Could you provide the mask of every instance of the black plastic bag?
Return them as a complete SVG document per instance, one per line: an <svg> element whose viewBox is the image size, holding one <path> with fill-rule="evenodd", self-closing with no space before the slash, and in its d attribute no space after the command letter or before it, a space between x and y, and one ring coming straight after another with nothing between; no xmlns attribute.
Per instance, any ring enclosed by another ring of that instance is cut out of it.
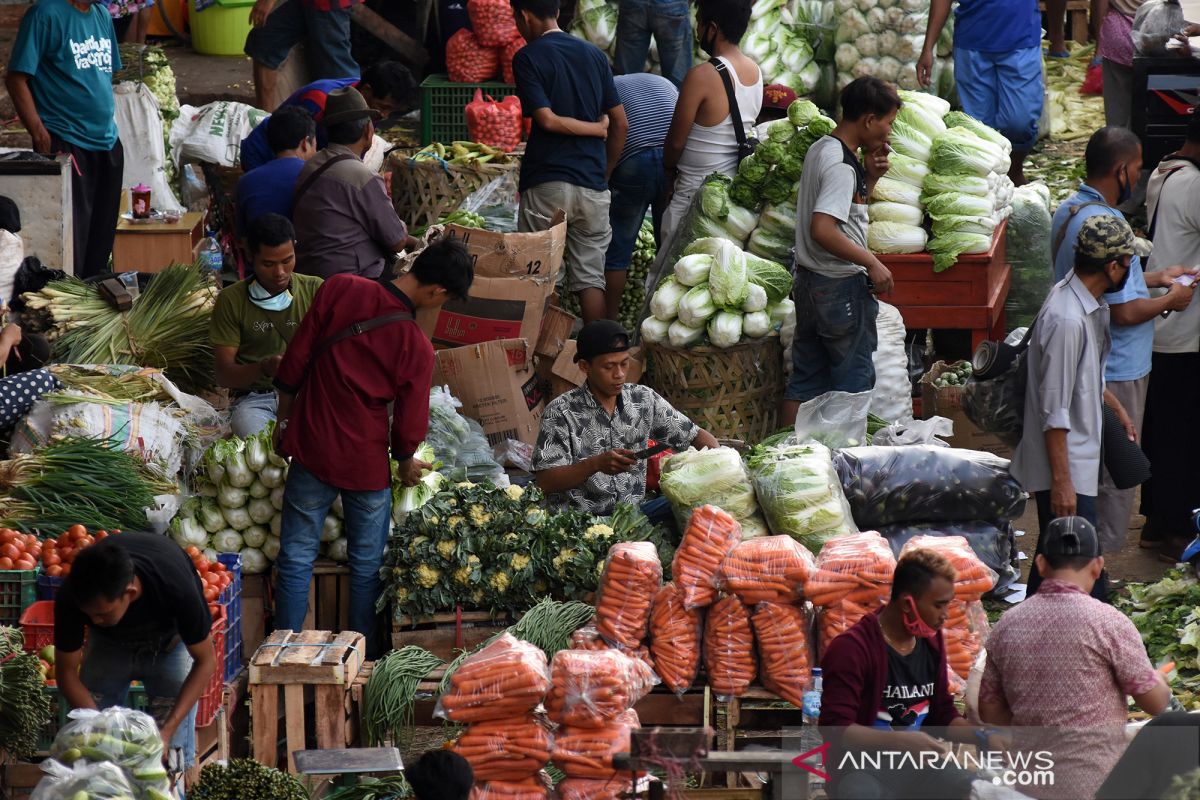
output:
<svg viewBox="0 0 1200 800"><path fill-rule="evenodd" d="M13 293L10 304L13 309L18 311L22 309L24 304L20 299L23 294L29 292L38 292L50 282L67 278L65 271L48 268L35 256L27 256L22 262L14 278Z"/></svg>
<svg viewBox="0 0 1200 800"><path fill-rule="evenodd" d="M1004 523L998 526L988 522L978 521L949 523L902 523L880 527L879 533L887 539L894 553L898 556L904 544L917 535L938 536L960 536L967 540L973 551L985 565L997 573L998 577L993 593L1004 589L1019 579L1019 571L1015 564L1015 534L1010 524Z"/></svg>

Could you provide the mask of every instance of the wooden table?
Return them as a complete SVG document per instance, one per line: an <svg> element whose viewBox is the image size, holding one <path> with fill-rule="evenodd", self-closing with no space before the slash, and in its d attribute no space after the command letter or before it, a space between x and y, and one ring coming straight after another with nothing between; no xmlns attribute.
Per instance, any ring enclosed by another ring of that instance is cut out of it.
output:
<svg viewBox="0 0 1200 800"><path fill-rule="evenodd" d="M203 236L202 214L195 212L184 213L178 223L169 224L164 222L134 223L122 217L118 221L113 248L114 272L158 272L175 262L189 264L194 261L194 249Z"/></svg>

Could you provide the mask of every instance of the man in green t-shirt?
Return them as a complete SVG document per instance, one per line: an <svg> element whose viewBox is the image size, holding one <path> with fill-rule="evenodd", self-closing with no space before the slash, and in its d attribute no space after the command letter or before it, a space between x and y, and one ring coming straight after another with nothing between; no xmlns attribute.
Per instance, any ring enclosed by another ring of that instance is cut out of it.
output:
<svg viewBox="0 0 1200 800"><path fill-rule="evenodd" d="M320 278L293 273L295 266L295 232L290 220L278 214L269 213L256 218L247 232L248 248L253 262L254 276L225 288L219 294L210 324L210 337L213 345L217 383L230 389L234 399L231 409L231 425L234 435L245 437L257 433L276 418L276 396L272 382L288 344L312 304L315 293L322 282Z"/></svg>

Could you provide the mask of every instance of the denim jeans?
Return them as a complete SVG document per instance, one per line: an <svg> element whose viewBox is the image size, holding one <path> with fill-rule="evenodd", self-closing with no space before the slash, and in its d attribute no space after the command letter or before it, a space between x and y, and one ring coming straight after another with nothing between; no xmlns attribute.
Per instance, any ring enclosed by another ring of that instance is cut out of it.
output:
<svg viewBox="0 0 1200 800"><path fill-rule="evenodd" d="M840 278L829 278L797 265L793 296L796 308L796 325L792 350L793 369L785 394L787 400L806 402L830 391L859 392L872 390L875 379L873 356L877 343L876 322L878 303L864 274Z"/></svg>
<svg viewBox="0 0 1200 800"><path fill-rule="evenodd" d="M645 71L652 34L656 43L663 76L679 88L692 64L692 38L691 21L687 0L620 0L614 66L616 74L635 74Z"/></svg>
<svg viewBox="0 0 1200 800"><path fill-rule="evenodd" d="M149 713L161 724L172 708L192 667L192 658L182 641L168 652L162 652L156 644L134 645L116 643L102 635L94 632L88 637L79 677L101 709L127 705L130 682L136 680L144 684L150 703ZM170 748L183 750L184 763L190 766L195 763L195 717L197 709L194 705L173 736Z"/></svg>
<svg viewBox="0 0 1200 800"><path fill-rule="evenodd" d="M293 458L286 481L282 514L280 552L275 564L277 572L275 620L275 629L302 630L308 606L308 595L314 561L318 556L324 521L338 495L342 495L344 534L348 540L350 576L349 620L350 629L362 633L367 639L369 657L376 654L373 646L376 627L375 605L381 589L380 571L384 551L391 526L391 489L372 491L344 491L321 481Z"/></svg>
<svg viewBox="0 0 1200 800"><path fill-rule="evenodd" d="M351 54L351 10L334 7L328 11L319 11L301 0L286 0L276 5L263 26L252 29L247 37L244 50L252 59L271 69L279 69L294 47L301 42L305 43L310 75L314 80L356 77L361 74L359 66Z"/></svg>
<svg viewBox="0 0 1200 800"><path fill-rule="evenodd" d="M609 213L612 235L605 259L605 271L623 271L629 268L634 247L648 208L653 207L654 230L657 238L660 225L662 208L656 202L662 195L666 184L662 148L651 148L634 153L616 167L609 181L611 199Z"/></svg>
<svg viewBox="0 0 1200 800"><path fill-rule="evenodd" d="M234 435L245 438L258 434L272 421L277 419L277 395L273 392L251 392L236 399L231 406L230 413L231 430Z"/></svg>

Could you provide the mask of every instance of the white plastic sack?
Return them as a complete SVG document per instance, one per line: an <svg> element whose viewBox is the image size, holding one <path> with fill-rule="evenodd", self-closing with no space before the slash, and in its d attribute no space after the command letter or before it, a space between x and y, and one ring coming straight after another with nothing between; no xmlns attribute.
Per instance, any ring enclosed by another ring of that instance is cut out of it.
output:
<svg viewBox="0 0 1200 800"><path fill-rule="evenodd" d="M381 137L376 135L373 140L372 145L364 155L363 160L364 164L374 173L378 173L381 171L387 151L391 148L391 144Z"/></svg>
<svg viewBox="0 0 1200 800"><path fill-rule="evenodd" d="M875 372L875 385L871 393L870 412L890 422L912 419L912 388L908 372L908 361L905 349L905 329L902 317L897 308L885 302L879 302L879 309L876 322L878 343L873 357Z"/></svg>
<svg viewBox="0 0 1200 800"><path fill-rule="evenodd" d="M236 166L239 160L241 142L268 114L249 105L230 101L218 101L198 108L186 105L180 108L180 117L173 123L170 133L170 144L178 166L192 162L205 162L223 166Z"/></svg>
<svg viewBox="0 0 1200 800"><path fill-rule="evenodd" d="M19 235L0 228L0 305L11 303L13 291L14 279L24 258L24 246L23 241Z"/></svg>
<svg viewBox="0 0 1200 800"><path fill-rule="evenodd" d="M141 184L151 187L151 204L159 210L182 210L182 206L171 188L165 172L166 160L161 112L157 100L147 86L142 82L124 81L114 86L115 118L124 152L122 187L126 189Z"/></svg>

